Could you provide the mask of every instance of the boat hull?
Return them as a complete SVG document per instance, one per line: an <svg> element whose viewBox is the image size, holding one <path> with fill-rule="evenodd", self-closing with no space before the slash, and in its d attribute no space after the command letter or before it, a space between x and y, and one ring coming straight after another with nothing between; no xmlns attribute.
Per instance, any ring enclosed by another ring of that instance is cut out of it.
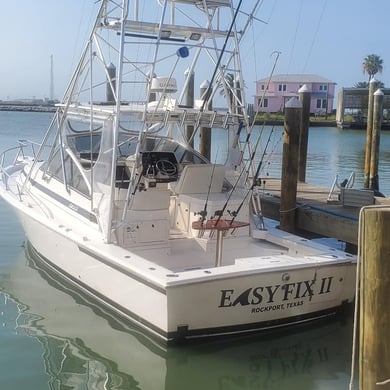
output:
<svg viewBox="0 0 390 390"><path fill-rule="evenodd" d="M44 263L100 303L106 306L117 315L142 327L167 342L210 336L220 336L238 333L246 333L304 322L333 314L353 301L354 293L355 265L352 261L338 264L300 268L294 267L284 267L279 270L261 271L261 266L253 268L251 273L234 270L201 280L188 278L184 281L176 282L176 273L166 274L173 279L175 283L158 283L129 269L125 270L111 262L100 253L94 250L92 245L83 246L52 228L37 221L19 210L19 216L31 245ZM205 270L207 277L212 271Z"/></svg>

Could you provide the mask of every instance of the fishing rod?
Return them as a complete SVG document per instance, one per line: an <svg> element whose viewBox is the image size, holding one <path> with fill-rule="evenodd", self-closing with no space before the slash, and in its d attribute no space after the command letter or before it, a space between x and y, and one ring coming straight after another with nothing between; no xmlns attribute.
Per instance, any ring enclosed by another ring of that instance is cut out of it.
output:
<svg viewBox="0 0 390 390"><path fill-rule="evenodd" d="M254 113L253 120L251 124L251 128L255 127L256 117L258 113L259 115L260 109L264 104L265 96L266 94L269 89L269 86L271 82L273 75L281 53L280 51L273 51L270 56L276 55L275 58L271 71L268 78L267 83L259 101L256 112Z"/></svg>
<svg viewBox="0 0 390 390"><path fill-rule="evenodd" d="M248 130L247 135L245 142L245 146L242 152L241 161L246 145L249 149L250 140L251 134L252 136L252 131L255 125L255 118L259 111L265 96L266 91L267 91L277 64L281 52L275 51L270 55L276 54L276 56L270 73L265 91L264 91L251 125ZM250 163L248 169L246 181L247 181L249 174L249 169L252 165L255 156L265 127L265 123L264 122L256 143L255 147L252 151L251 157L249 161ZM237 180L222 210L222 214L218 216L217 223L219 222L221 218L223 213L226 209L227 205L230 200L232 194L235 189L238 182ZM243 199L242 204L244 203L250 191L252 191L254 187L253 183L252 185ZM254 180L258 175L262 165L260 163L254 176ZM242 129L242 123L241 121L237 132L238 136ZM270 140L270 137L273 131L274 127L273 127L270 134L267 143L267 147ZM238 180L240 180L243 171L244 173L245 165L239 176ZM265 150L262 158L261 163L265 154ZM240 205L240 210L243 205ZM233 222L235 218L233 215Z"/></svg>
<svg viewBox="0 0 390 390"><path fill-rule="evenodd" d="M235 191L237 186L241 179L241 177L245 171L246 169L246 164L241 171L235 183L232 188L226 201L224 204L223 208L221 210L217 210L214 214L214 216L218 216L217 220L216 221L215 226L217 226L222 217L231 198L231 197Z"/></svg>
<svg viewBox="0 0 390 390"><path fill-rule="evenodd" d="M218 216L215 225L217 225L226 209L231 198L231 197L235 191L237 186L241 179L241 177L246 170L248 172L247 173L245 181L247 181L249 174L249 168L252 164L254 158L264 130L264 126L263 126L260 133L253 151L251 157L243 167L241 170L239 175L222 209L215 212L215 216ZM249 143L249 139L252 133L248 133L245 141ZM240 133L243 126L242 127L242 122L240 122L239 127L239 128ZM248 168L247 170L247 166L248 164Z"/></svg>
<svg viewBox="0 0 390 390"><path fill-rule="evenodd" d="M231 23L222 48L216 64L214 70L209 86L204 95L204 97L202 105L200 111L203 111L207 101L209 98L212 90L212 86L222 59L222 57L225 52L227 44L235 23L238 14L243 0L240 0L235 12Z"/></svg>
<svg viewBox="0 0 390 390"><path fill-rule="evenodd" d="M242 157L246 148L248 148L250 152L250 145L249 141L254 127L255 127L256 123L256 118L259 113L264 101L266 92L268 91L275 69L281 53L280 51L275 51L271 53L271 56L275 54L276 54L276 56L270 73L268 78L267 83L260 100L258 103L257 109L253 116L253 118L247 131L247 138L246 138L242 152ZM264 122L260 134L255 147L254 150L256 152L259 142L259 138L261 138L264 128L265 124L265 120Z"/></svg>
<svg viewBox="0 0 390 390"><path fill-rule="evenodd" d="M200 220L203 226L203 222L206 220L208 203L209 197L210 194L213 181L216 164L217 159L219 151L219 148L217 148L216 156L215 158L215 162L213 165L209 183L208 190L204 206L203 210L199 212L195 213L195 215L200 215L201 219Z"/></svg>
<svg viewBox="0 0 390 390"><path fill-rule="evenodd" d="M247 173L245 181L247 181L249 176L249 168L252 164L259 144L264 130L264 124L257 139L255 147L253 150L250 158L241 170L239 175L226 201L222 209L215 212L215 216L219 216L218 217L215 224L216 226L221 219L223 214L226 209L231 198L244 172L247 170ZM267 143L267 147L270 140L271 135L273 131L273 127L270 134ZM247 135L247 143L251 135L251 133ZM258 167L256 174L258 175L261 167ZM247 193L244 199L242 203L244 202L247 195ZM264 151L262 159L265 155L265 151ZM250 188L251 189L253 188L253 184ZM248 169L246 168L248 164Z"/></svg>
<svg viewBox="0 0 390 390"><path fill-rule="evenodd" d="M247 198L249 194L254 188L257 184L258 178L264 159L268 146L270 142L271 136L274 130L274 126L273 126L269 135L267 141L266 145L263 151L263 153L258 165L257 169L253 178L252 184L245 195L240 204L237 210L231 212L227 209L228 213L232 216L232 218L230 222L229 225L232 225L234 221L239 213ZM252 155L253 159L256 152L254 151Z"/></svg>

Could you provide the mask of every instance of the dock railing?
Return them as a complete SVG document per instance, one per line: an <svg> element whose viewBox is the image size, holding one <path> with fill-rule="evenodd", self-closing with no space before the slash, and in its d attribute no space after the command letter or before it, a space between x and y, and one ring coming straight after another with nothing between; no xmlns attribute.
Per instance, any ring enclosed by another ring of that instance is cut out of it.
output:
<svg viewBox="0 0 390 390"><path fill-rule="evenodd" d="M343 182L339 183L339 177L337 174L335 177L328 195L327 202L330 203L335 202L339 202L340 201L341 191L346 188L349 189L353 187L355 180L355 172L351 172L349 178L344 180ZM337 196L337 199L334 199L335 196Z"/></svg>

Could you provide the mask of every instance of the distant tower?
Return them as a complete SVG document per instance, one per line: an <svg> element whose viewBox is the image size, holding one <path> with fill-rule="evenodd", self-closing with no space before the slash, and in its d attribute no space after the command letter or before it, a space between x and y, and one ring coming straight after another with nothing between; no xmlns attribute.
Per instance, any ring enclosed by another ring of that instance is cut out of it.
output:
<svg viewBox="0 0 390 390"><path fill-rule="evenodd" d="M50 100L53 101L54 99L54 80L53 63L53 55L51 55L51 60L50 77Z"/></svg>

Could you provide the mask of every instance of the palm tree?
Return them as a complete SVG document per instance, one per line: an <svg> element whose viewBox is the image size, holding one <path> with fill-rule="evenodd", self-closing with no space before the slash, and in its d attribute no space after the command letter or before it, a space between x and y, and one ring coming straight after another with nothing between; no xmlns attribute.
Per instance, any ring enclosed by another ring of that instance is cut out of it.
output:
<svg viewBox="0 0 390 390"><path fill-rule="evenodd" d="M364 58L363 65L362 63L363 69L363 74L367 73L369 77L369 81L373 78L376 73L382 73L383 67L383 60L378 55L374 54L370 54Z"/></svg>
<svg viewBox="0 0 390 390"><path fill-rule="evenodd" d="M367 88L369 87L369 83L365 81L362 81L355 83L354 87L357 88Z"/></svg>
<svg viewBox="0 0 390 390"><path fill-rule="evenodd" d="M361 81L356 83L355 83L354 87L357 88L369 88L369 83L365 81ZM384 83L382 81L378 81L378 88L384 88Z"/></svg>

